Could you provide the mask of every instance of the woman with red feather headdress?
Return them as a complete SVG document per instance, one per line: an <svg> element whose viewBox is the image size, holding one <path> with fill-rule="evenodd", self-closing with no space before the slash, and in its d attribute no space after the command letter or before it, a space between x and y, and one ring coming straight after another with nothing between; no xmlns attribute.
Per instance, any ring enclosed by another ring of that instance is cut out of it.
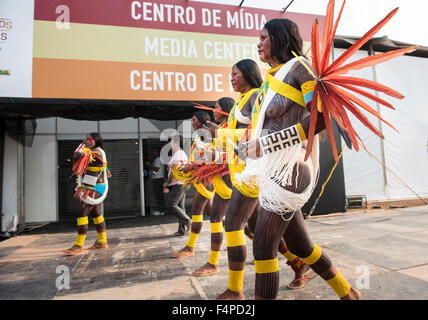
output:
<svg viewBox="0 0 428 320"><path fill-rule="evenodd" d="M332 132L332 118L345 139L358 151L357 134L351 125L344 108L345 107L378 136L382 137L381 133L372 125L356 106L360 106L388 124L376 111L351 93L338 86L359 93L388 107L392 107L389 103L355 86L360 86L380 91L397 98L404 98L401 94L387 87L369 80L343 76L348 70L366 67L415 50L415 47L401 49L365 58L341 67L345 61L379 30L396 13L396 8L329 66L330 52L338 22L344 6L344 1L337 20L333 26L334 0L330 0L327 11L325 27L320 51L318 33L318 22L314 21L312 33L312 66L301 53L302 43L296 23L286 19L275 19L267 22L261 32L258 47L261 61L268 63L272 67L268 74L253 110L251 142L239 146L239 150L248 155L245 171L238 177L244 181L251 178L256 180L260 188L259 199L262 207L256 227L253 246L256 270L255 296L259 299L274 299L278 293L279 271L276 250L279 241L283 235L289 249L294 254L300 257L330 285L341 299L359 299L360 293L347 282L335 268L326 254L310 238L306 230L300 209L309 198L316 184L319 170L318 155L319 148L317 134L325 128L328 134L335 159L339 160Z"/></svg>
<svg viewBox="0 0 428 320"><path fill-rule="evenodd" d="M212 145L205 140L209 134L208 130L203 126L210 118L209 114L204 111L196 111L192 117L192 126L197 134L191 147L191 153L189 162L177 168L171 168L171 179L175 179L185 186L194 185L195 190L192 203L192 217L190 225L186 226L186 230L181 230L180 225L176 235L182 236L189 233L189 237L185 246L180 250L173 253L172 257L177 258L182 258L194 255L194 249L202 227L204 212L210 213L214 192L212 184L205 186L192 178L193 172L205 163L206 159L205 152Z"/></svg>

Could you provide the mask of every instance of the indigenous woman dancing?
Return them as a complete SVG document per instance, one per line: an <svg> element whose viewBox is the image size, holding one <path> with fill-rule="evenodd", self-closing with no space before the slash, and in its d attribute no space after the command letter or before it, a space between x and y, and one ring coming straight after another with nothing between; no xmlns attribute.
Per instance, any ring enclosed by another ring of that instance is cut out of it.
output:
<svg viewBox="0 0 428 320"><path fill-rule="evenodd" d="M193 272L192 276L208 276L219 272L218 262L223 236L223 222L224 218L232 192L232 184L229 173L229 169L224 158L226 157L225 150L223 143L218 144L219 139L214 139L213 146L213 150L218 157L213 156L214 163L203 167L200 171L206 172L211 170L208 174L212 175L214 170L214 175L211 179L215 192L210 218L211 240L211 249L208 262ZM230 97L223 97L216 102L214 116L215 120L218 125L210 124L212 129L211 133L213 137L216 136L215 131L226 129L228 122L228 115L236 102Z"/></svg>
<svg viewBox="0 0 428 320"><path fill-rule="evenodd" d="M245 163L238 161L237 156L231 161L228 154L230 175L233 186L232 196L227 209L225 224L229 266L229 283L227 289L216 298L219 299L245 299L242 292L243 286L243 279L246 256L245 233L251 239L253 234L260 206L258 204L258 196L259 190L254 181L240 182L236 178L245 168ZM237 101L228 118L228 129L241 129L241 132L234 133L236 144L238 144L238 140L245 140L243 128L247 128L251 121L251 116L252 108L256 100L262 80L258 66L253 60L245 59L238 62L232 69L232 78L231 80L234 90L241 93ZM294 289L303 287L311 278L304 276L309 267L300 259L288 251L284 241L281 241L277 247L287 260L287 264L291 266L295 274L294 280L289 284L289 288Z"/></svg>
<svg viewBox="0 0 428 320"><path fill-rule="evenodd" d="M259 197L261 208L254 233L253 250L256 271L255 294L256 299L273 299L277 296L279 281L279 271L277 255L278 244L283 236L290 251L301 258L329 284L341 299L359 299L360 293L350 285L333 265L325 252L310 239L300 210L309 198L315 186L318 176L318 141L316 135L312 146L311 155L308 161L304 161L307 145L304 141L309 129L309 109L305 107L310 105L315 84L313 77L297 58L293 58L292 51L302 56L302 42L297 25L288 19L275 19L266 23L260 34L260 41L258 45L260 60L267 63L271 66L257 98L253 111L251 140L246 151L251 159L247 159L245 170L239 178L243 181L256 179L260 189ZM323 118L319 112L316 133L325 129Z"/></svg>
<svg viewBox="0 0 428 320"><path fill-rule="evenodd" d="M192 182L195 189L192 205L192 213L191 228L188 240L184 248L174 253L171 257L178 258L193 256L194 254L194 249L202 227L203 219L203 212L211 212L212 200L214 196L214 191L212 185L206 187L201 183ZM197 134L191 148L190 163L183 167L182 172L173 171L177 179L184 179L185 183L189 181L188 179L191 175L193 170L192 168L199 163L206 162L205 151L211 148L211 143L202 140L201 136L209 136L209 131L204 127L210 119L210 117L208 113L204 111L196 111L192 118L192 125ZM183 178L183 172L186 178Z"/></svg>
<svg viewBox="0 0 428 320"><path fill-rule="evenodd" d="M102 148L103 144L102 137L97 133L90 133L74 152L73 174L77 176L77 184L75 196L82 204L82 208L77 217L77 227L78 231L76 243L70 248L62 252L68 255L74 255L83 253L83 247L88 231L88 215L90 214L95 225L98 236L98 239L88 250L108 249L106 233L106 225L102 214L101 205L107 195L108 189L108 179L109 172L107 166L107 159L105 153Z"/></svg>

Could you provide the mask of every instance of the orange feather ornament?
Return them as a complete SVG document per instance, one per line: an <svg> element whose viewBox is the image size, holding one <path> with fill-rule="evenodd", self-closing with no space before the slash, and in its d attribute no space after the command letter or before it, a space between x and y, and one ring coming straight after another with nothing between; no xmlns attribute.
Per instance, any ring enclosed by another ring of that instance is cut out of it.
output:
<svg viewBox="0 0 428 320"><path fill-rule="evenodd" d="M417 46L399 49L367 57L345 65L342 65L381 29L396 13L398 8L394 9L348 49L329 66L331 47L346 0L344 0L338 18L333 25L335 0L330 0L328 4L325 23L321 45L319 43L319 28L317 19L313 22L311 41L312 70L299 59L315 77L315 86L311 106L310 126L308 136L308 147L306 152L305 161L309 156L313 142L318 111L323 113L326 129L330 142L335 160L338 161L338 155L330 119L334 119L341 128L346 130L355 150L359 150L357 138L362 142L360 138L352 126L349 119L345 108L374 133L383 139L381 132L373 126L364 114L360 110L358 106L369 112L394 129L394 127L382 118L377 111L350 92L352 91L390 108L394 109L390 103L358 87L361 87L378 91L395 98L401 99L405 97L391 88L370 80L355 77L343 76L350 70L357 70L377 64L416 50Z"/></svg>
<svg viewBox="0 0 428 320"><path fill-rule="evenodd" d="M193 107L200 109L207 110L222 114L227 116L230 114L226 112L221 110L217 110L217 109L200 104L192 101L192 102L195 106Z"/></svg>

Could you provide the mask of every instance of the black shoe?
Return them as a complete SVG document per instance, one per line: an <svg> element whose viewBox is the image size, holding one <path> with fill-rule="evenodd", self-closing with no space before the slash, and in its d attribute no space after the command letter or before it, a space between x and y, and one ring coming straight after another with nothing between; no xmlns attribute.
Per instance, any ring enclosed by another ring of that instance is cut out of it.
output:
<svg viewBox="0 0 428 320"><path fill-rule="evenodd" d="M183 236L186 234L183 232L178 231L174 233L173 232L172 236Z"/></svg>

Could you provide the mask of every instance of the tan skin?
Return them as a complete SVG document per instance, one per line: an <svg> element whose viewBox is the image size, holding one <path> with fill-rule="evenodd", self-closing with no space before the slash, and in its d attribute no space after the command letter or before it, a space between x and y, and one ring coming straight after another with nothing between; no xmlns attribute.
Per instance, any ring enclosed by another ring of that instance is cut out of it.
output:
<svg viewBox="0 0 428 320"><path fill-rule="evenodd" d="M204 197L195 190L196 192L194 193L192 205L192 213L197 215L202 214L206 211L209 212L211 209L212 203L212 199L208 199ZM194 255L194 249L186 245L184 248L174 253L173 253L172 257L177 258L192 256ZM192 126L195 131L203 128L203 124L197 117L193 116L192 119ZM202 222L191 222L191 232L199 234L201 230L202 226ZM190 168L191 164L185 164L182 169L184 172L188 172ZM164 192L168 190L165 184L164 186Z"/></svg>
<svg viewBox="0 0 428 320"><path fill-rule="evenodd" d="M273 67L276 67L280 65L280 63L276 58L272 56L271 51L271 43L268 31L264 27L260 34L260 40L258 45L258 49L260 60L268 64ZM255 159L260 157L260 146L257 139L249 142L247 149L247 154L249 158ZM284 108L280 108L280 106L273 103L271 103L268 107L266 111L266 116L271 119L283 116ZM333 265L327 270L322 273L317 272L323 279L327 280L332 278L336 275L337 271ZM360 293L352 287L351 288L350 292L344 297L341 299L348 300L355 299L359 299ZM262 299L263 297L256 295L256 299ZM275 219L279 218L274 215L273 218ZM301 165L307 166L303 162ZM266 217L265 213L262 217ZM256 280L256 288L257 286L257 278Z"/></svg>

